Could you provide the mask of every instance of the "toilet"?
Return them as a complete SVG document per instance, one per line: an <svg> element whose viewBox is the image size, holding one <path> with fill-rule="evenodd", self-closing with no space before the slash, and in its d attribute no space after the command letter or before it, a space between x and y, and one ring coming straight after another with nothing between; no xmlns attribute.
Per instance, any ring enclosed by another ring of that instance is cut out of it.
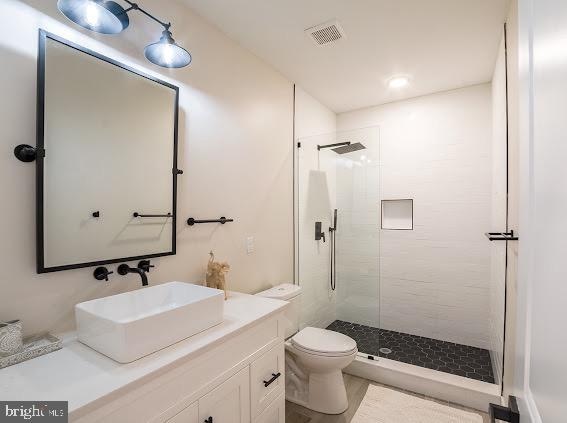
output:
<svg viewBox="0 0 567 423"><path fill-rule="evenodd" d="M301 292L301 287L293 284L281 284L265 291L255 294L263 297L288 301L290 305L285 313L286 325L285 329L286 371L286 399L315 411L327 414L341 414L349 407L342 373L342 369L349 365L355 358L358 351L356 343L352 338L334 331L311 327L307 327L299 331L299 323Z"/></svg>

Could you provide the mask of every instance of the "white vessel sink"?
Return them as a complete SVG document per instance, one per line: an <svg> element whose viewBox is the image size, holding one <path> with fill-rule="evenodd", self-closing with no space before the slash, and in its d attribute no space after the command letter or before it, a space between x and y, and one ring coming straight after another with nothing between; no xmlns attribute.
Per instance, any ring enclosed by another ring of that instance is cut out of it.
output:
<svg viewBox="0 0 567 423"><path fill-rule="evenodd" d="M167 283L77 304L75 308L75 315L79 340L99 352L121 363L131 362L205 330L223 321L224 291L182 282Z"/></svg>

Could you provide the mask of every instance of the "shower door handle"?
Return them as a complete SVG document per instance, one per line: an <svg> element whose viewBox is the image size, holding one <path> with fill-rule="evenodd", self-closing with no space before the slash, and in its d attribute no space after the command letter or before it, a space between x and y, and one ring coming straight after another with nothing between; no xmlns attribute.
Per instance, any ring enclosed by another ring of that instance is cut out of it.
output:
<svg viewBox="0 0 567 423"><path fill-rule="evenodd" d="M322 222L315 222L315 240L318 241L322 239L324 243L325 241L326 243L325 234L323 231L322 233Z"/></svg>
<svg viewBox="0 0 567 423"><path fill-rule="evenodd" d="M490 241L513 241L518 240L518 237L515 235L513 230L509 231L511 232L491 232L485 233L485 235L488 239Z"/></svg>

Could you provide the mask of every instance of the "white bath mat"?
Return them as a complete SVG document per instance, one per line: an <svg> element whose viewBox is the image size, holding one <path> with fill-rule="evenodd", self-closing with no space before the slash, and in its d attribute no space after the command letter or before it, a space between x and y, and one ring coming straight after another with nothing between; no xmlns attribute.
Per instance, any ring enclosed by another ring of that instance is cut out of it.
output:
<svg viewBox="0 0 567 423"><path fill-rule="evenodd" d="M410 395L380 386L369 385L367 392L351 423L482 423L483 419L481 415L458 409L429 400Z"/></svg>

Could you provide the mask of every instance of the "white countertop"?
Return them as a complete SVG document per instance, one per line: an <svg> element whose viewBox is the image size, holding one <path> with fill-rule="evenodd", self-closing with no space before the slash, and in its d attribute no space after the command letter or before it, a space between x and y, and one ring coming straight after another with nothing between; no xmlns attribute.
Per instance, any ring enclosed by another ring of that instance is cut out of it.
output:
<svg viewBox="0 0 567 423"><path fill-rule="evenodd" d="M81 343L73 335L64 339L63 348L55 352L0 370L0 400L39 401L57 400L69 402L69 414L90 403L114 392L181 360L186 360L192 356L201 355L227 338L235 335L258 322L279 312L287 306L287 302L248 295L231 293L225 304L223 323L159 351L128 364L120 364Z"/></svg>

